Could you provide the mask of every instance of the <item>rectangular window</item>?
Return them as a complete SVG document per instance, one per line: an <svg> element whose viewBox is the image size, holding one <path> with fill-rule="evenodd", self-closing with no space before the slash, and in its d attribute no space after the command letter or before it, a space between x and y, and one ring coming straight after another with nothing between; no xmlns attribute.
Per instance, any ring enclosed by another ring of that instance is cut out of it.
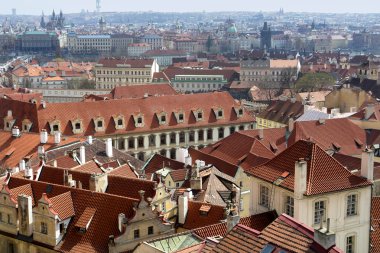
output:
<svg viewBox="0 0 380 253"><path fill-rule="evenodd" d="M134 230L134 239L138 239L140 237L140 233L139 229L135 229L137 230Z"/></svg>
<svg viewBox="0 0 380 253"><path fill-rule="evenodd" d="M135 147L135 142L134 138L130 138L129 140L128 138L128 148L130 149Z"/></svg>
<svg viewBox="0 0 380 253"><path fill-rule="evenodd" d="M326 208L326 204L325 201L317 201L319 202L315 202L314 207L314 224L320 224L322 219L323 222L324 220L325 212Z"/></svg>
<svg viewBox="0 0 380 253"><path fill-rule="evenodd" d="M153 235L154 234L154 230L153 226L149 226L148 229L148 235Z"/></svg>
<svg viewBox="0 0 380 253"><path fill-rule="evenodd" d="M12 224L12 221L11 216L9 213L7 216L8 220L8 224Z"/></svg>
<svg viewBox="0 0 380 253"><path fill-rule="evenodd" d="M40 230L42 234L48 234L48 228L46 223L45 222L41 222L41 226Z"/></svg>
<svg viewBox="0 0 380 253"><path fill-rule="evenodd" d="M348 216L352 216L357 215L357 195L355 194L351 195L350 194L347 198L347 206L346 215Z"/></svg>
<svg viewBox="0 0 380 253"><path fill-rule="evenodd" d="M161 207L162 212L166 212L166 207L165 202L166 201L162 202Z"/></svg>
<svg viewBox="0 0 380 253"><path fill-rule="evenodd" d="M3 215L1 211L0 214L0 222L3 222Z"/></svg>
<svg viewBox="0 0 380 253"><path fill-rule="evenodd" d="M346 239L346 253L355 253L355 236L348 236Z"/></svg>
<svg viewBox="0 0 380 253"><path fill-rule="evenodd" d="M286 197L285 209L285 213L290 216L293 217L294 217L294 198L293 198L289 196Z"/></svg>
<svg viewBox="0 0 380 253"><path fill-rule="evenodd" d="M240 208L239 206L240 211L243 211L244 209L244 204L243 206L244 202L243 204L243 199L240 199L240 204L239 202Z"/></svg>
<svg viewBox="0 0 380 253"><path fill-rule="evenodd" d="M269 208L269 188L264 186L260 186L260 203L258 203L262 206Z"/></svg>

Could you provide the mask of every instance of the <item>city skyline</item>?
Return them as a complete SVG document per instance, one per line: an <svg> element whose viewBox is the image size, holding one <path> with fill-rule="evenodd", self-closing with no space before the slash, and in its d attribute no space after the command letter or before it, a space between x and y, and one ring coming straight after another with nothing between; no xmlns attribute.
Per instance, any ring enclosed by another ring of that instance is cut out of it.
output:
<svg viewBox="0 0 380 253"><path fill-rule="evenodd" d="M101 0L101 12L117 12L140 11L175 12L196 12L205 11L209 12L228 11L260 11L267 12L278 11L281 7L287 12L309 12L332 13L373 13L380 12L380 6L372 5L372 0L363 0L360 4L339 0L333 1L323 0L316 2L308 2L306 5L304 0L268 0L264 2L252 2L248 5L246 0L237 0L233 2L219 1L216 5L215 1L208 1L194 0L190 2L169 0L160 1L154 2L150 0L141 0L137 2L123 2L116 0ZM11 11L14 7L17 11L17 14L22 15L28 14L33 15L39 15L43 11L48 14L54 9L57 11L61 10L65 13L78 13L82 10L87 10L91 12L96 9L95 0L86 0L80 1L68 0L64 3L56 1L37 0L31 1L22 0L20 1L3 3L1 14L11 14Z"/></svg>

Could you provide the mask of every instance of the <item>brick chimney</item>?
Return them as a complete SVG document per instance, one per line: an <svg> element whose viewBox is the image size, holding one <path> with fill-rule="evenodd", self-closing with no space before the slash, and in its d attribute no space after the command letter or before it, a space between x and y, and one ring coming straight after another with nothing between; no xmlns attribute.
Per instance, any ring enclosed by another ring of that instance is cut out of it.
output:
<svg viewBox="0 0 380 253"><path fill-rule="evenodd" d="M188 203L189 199L192 199L192 192L188 187L182 196L179 196L178 201L178 221L180 224L184 224L185 223L188 211Z"/></svg>
<svg viewBox="0 0 380 253"><path fill-rule="evenodd" d="M368 180L373 181L374 169L374 151L366 148L367 149L363 150L361 160L361 176L368 179Z"/></svg>
<svg viewBox="0 0 380 253"><path fill-rule="evenodd" d="M300 161L296 161L295 166L294 186L294 197L297 199L302 199L304 194L306 193L307 183L307 162L303 159L302 158L298 160Z"/></svg>

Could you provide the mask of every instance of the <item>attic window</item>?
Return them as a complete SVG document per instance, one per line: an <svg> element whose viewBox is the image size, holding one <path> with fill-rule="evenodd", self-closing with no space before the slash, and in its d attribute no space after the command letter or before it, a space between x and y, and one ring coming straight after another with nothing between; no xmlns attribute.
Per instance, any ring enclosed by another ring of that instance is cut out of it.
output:
<svg viewBox="0 0 380 253"><path fill-rule="evenodd" d="M103 123L100 119L97 123L97 127L100 128L104 127L103 126Z"/></svg>
<svg viewBox="0 0 380 253"><path fill-rule="evenodd" d="M179 122L183 122L184 118L184 114L183 113L179 113L178 116L178 120Z"/></svg>
<svg viewBox="0 0 380 253"><path fill-rule="evenodd" d="M335 151L339 152L341 148L341 146L340 145L336 143L332 143L332 145L335 150Z"/></svg>
<svg viewBox="0 0 380 253"><path fill-rule="evenodd" d="M81 128L81 123L77 122L79 123L75 123L75 128L76 130L80 130Z"/></svg>
<svg viewBox="0 0 380 253"><path fill-rule="evenodd" d="M53 130L54 132L59 131L59 126L56 124L53 125Z"/></svg>
<svg viewBox="0 0 380 253"><path fill-rule="evenodd" d="M363 146L363 143L360 139L356 138L354 139L356 146L357 144L358 149L359 148Z"/></svg>
<svg viewBox="0 0 380 253"><path fill-rule="evenodd" d="M221 117L223 117L223 111L221 110L218 111L218 115L219 119Z"/></svg>
<svg viewBox="0 0 380 253"><path fill-rule="evenodd" d="M200 215L203 216L207 216L211 208L211 206L207 205L202 205L199 210Z"/></svg>
<svg viewBox="0 0 380 253"><path fill-rule="evenodd" d="M137 123L140 124L142 124L142 117L138 117L137 119Z"/></svg>
<svg viewBox="0 0 380 253"><path fill-rule="evenodd" d="M117 124L118 126L122 126L123 124L123 120L122 119L118 119Z"/></svg>
<svg viewBox="0 0 380 253"><path fill-rule="evenodd" d="M238 115L241 115L239 116L243 115L243 109L241 107L238 111Z"/></svg>
<svg viewBox="0 0 380 253"><path fill-rule="evenodd" d="M202 112L198 112L197 114L197 118L198 120L202 120L203 117L203 113Z"/></svg>

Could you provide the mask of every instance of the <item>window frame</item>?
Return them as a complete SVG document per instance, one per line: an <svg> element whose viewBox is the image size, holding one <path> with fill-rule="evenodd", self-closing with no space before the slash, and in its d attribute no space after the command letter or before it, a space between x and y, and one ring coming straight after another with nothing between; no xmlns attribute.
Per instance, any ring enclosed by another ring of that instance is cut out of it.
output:
<svg viewBox="0 0 380 253"><path fill-rule="evenodd" d="M284 211L284 213L292 217L294 217L294 198L291 196L287 195L286 197L285 195Z"/></svg>
<svg viewBox="0 0 380 253"><path fill-rule="evenodd" d="M270 200L270 190L268 186L260 184L259 189L259 205L266 208L269 208Z"/></svg>
<svg viewBox="0 0 380 253"><path fill-rule="evenodd" d="M326 221L327 207L327 200L325 199L320 199L313 202L313 224L316 225L321 223L321 219L322 217L322 222L324 222ZM320 205L317 210L316 205L317 204L323 202L323 207L322 209ZM318 216L316 215L317 213L318 211Z"/></svg>
<svg viewBox="0 0 380 253"><path fill-rule="evenodd" d="M359 195L356 193L352 193L346 196L346 217L352 217L358 215L358 207ZM353 203L349 198L351 197L355 197L355 201Z"/></svg>

